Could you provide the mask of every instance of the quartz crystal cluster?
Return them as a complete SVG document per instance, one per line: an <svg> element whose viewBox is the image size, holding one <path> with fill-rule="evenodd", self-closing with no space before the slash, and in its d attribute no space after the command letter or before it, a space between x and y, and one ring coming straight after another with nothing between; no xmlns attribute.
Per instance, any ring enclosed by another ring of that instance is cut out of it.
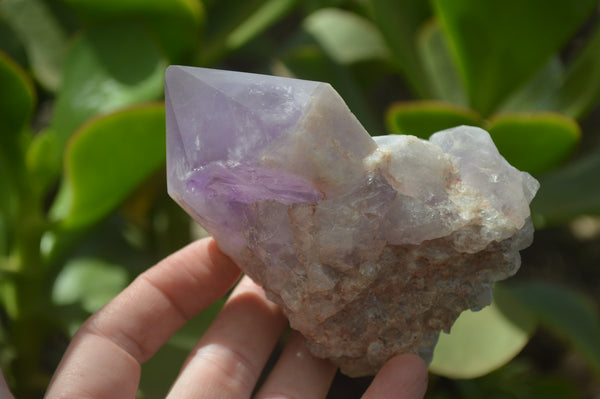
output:
<svg viewBox="0 0 600 399"><path fill-rule="evenodd" d="M491 303L493 282L512 276L520 266L519 251L531 244L533 234L529 205L539 186L533 177L512 167L498 152L487 132L479 128L463 126L436 133L427 141L404 135L370 137L330 84L295 79L171 65L166 74L167 162L169 194L214 237L219 247L237 263L283 309L292 327L306 336L308 347L317 356L331 359L349 376L373 375L393 354L414 353L429 361L441 330L448 330L464 309L479 309Z"/></svg>

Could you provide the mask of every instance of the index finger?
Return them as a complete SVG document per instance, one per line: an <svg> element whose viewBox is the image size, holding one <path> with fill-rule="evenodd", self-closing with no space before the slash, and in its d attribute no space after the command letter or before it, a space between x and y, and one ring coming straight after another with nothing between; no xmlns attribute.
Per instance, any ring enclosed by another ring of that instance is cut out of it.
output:
<svg viewBox="0 0 600 399"><path fill-rule="evenodd" d="M88 319L74 337L57 370L46 397L134 398L136 394L141 370L141 363L147 360L180 328L190 319L228 291L242 273L233 262L220 251L212 239L205 239L193 243L170 256L142 274L128 287L108 304Z"/></svg>

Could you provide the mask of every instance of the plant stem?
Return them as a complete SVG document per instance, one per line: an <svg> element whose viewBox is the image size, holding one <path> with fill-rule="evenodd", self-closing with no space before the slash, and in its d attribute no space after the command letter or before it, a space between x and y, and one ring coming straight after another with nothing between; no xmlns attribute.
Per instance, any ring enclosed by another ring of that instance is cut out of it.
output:
<svg viewBox="0 0 600 399"><path fill-rule="evenodd" d="M12 338L18 357L15 361L13 370L17 386L17 395L24 398L37 396L43 388L39 386L41 371L41 361L42 343L44 339L44 331L43 316L45 308L44 293L44 272L40 252L40 243L42 232L39 214L34 213L24 217L18 231L16 246L16 254L18 275L15 280L15 295L16 313L13 317L10 334ZM28 211L33 211L30 206Z"/></svg>

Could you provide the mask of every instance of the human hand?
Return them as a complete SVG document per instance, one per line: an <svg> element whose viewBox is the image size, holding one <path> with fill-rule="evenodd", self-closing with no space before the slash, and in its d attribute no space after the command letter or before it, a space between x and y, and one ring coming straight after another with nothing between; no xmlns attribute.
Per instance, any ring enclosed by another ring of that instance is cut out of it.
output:
<svg viewBox="0 0 600 399"><path fill-rule="evenodd" d="M119 295L85 322L72 340L51 382L45 398L135 398L141 373L141 366L185 323L227 292L239 278L241 272L229 258L220 251L212 239L205 239L196 242L175 253L141 275ZM263 290L245 276L237 286L216 319L199 341L186 360L167 397L176 398L247 398L251 396L261 372L286 325L286 320L279 308L265 298ZM257 394L255 398L325 398L335 372L335 366L328 361L314 357L306 350L301 334L293 333L276 364ZM362 398L422 398L427 386L427 371L424 362L415 355L403 355L391 359L378 373ZM0 379L0 395L3 383Z"/></svg>

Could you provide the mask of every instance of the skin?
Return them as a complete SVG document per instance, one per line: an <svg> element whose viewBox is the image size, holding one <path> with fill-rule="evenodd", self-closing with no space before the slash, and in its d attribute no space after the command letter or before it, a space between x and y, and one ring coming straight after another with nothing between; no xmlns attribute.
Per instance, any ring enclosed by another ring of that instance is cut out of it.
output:
<svg viewBox="0 0 600 399"><path fill-rule="evenodd" d="M89 318L75 335L54 375L45 398L135 398L143 364L185 323L227 292L241 276L241 272L230 259L219 250L212 239L204 239L193 243L170 256L139 276L133 283L108 304ZM218 316L190 353L169 393L168 398L249 398L263 369L287 322L280 309L266 298L263 291L247 277L242 277ZM325 398L336 370L329 361L316 358L307 351L301 335L293 332L276 364L255 397L259 399L280 399ZM427 369L423 361L414 355L403 355L391 359L376 376L362 398L423 398L427 385ZM10 397L4 378L0 378L0 397Z"/></svg>

